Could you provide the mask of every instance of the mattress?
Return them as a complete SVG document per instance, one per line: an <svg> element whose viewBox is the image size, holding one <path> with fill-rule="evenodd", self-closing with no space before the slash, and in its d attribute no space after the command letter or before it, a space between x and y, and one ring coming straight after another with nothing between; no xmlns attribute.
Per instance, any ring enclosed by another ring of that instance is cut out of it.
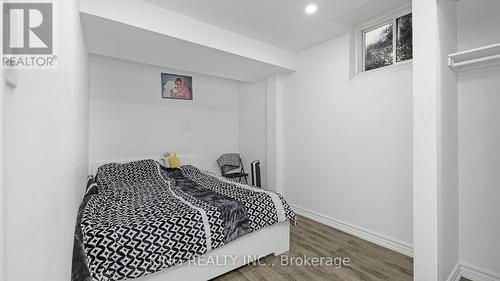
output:
<svg viewBox="0 0 500 281"><path fill-rule="evenodd" d="M287 220L296 224L296 216L281 195L261 189L233 182L219 176L201 170L193 166L183 166L179 169L166 169L154 160L143 160L124 164L107 164L99 167L96 176L89 180L88 189L79 210L75 234L72 281L106 280L120 280L141 277L185 262L261 228Z"/></svg>

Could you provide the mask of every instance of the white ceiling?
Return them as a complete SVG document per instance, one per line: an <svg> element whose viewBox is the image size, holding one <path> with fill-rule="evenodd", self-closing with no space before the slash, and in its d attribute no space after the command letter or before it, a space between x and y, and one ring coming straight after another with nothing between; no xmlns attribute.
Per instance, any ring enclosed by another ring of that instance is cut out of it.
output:
<svg viewBox="0 0 500 281"><path fill-rule="evenodd" d="M143 0L143 1L224 29L232 31L289 51L299 52L326 41L346 32L355 24L368 19L380 13L410 2L410 0ZM306 15L304 11L305 5L315 3L318 7L317 13L312 15Z"/></svg>
<svg viewBox="0 0 500 281"><path fill-rule="evenodd" d="M171 37L104 18L83 13L81 17L85 36L87 49L90 53L159 66L218 77L248 82L260 81L269 76L288 73L293 70L283 67L236 55Z"/></svg>

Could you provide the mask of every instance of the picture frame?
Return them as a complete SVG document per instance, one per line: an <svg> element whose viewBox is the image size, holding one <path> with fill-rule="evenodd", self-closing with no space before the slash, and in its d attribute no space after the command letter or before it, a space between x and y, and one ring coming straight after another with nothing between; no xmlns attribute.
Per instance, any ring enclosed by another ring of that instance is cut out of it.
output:
<svg viewBox="0 0 500 281"><path fill-rule="evenodd" d="M193 100L193 78L190 76L181 75L177 74L161 73L161 93L162 99L168 99L189 100Z"/></svg>

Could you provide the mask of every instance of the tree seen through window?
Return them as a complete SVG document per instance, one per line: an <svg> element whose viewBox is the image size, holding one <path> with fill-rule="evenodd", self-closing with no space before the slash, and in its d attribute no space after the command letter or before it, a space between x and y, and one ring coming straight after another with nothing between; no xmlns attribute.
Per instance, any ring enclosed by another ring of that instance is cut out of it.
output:
<svg viewBox="0 0 500 281"><path fill-rule="evenodd" d="M367 31L363 32L364 52L364 71L367 71L391 65L403 61L412 59L413 55L412 44L412 13L394 19L390 22ZM396 41L394 45L394 40Z"/></svg>

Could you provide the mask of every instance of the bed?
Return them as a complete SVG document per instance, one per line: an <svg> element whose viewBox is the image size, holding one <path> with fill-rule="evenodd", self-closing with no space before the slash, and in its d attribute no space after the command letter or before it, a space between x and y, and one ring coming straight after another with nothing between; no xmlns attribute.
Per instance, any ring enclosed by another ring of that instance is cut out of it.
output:
<svg viewBox="0 0 500 281"><path fill-rule="evenodd" d="M281 195L261 189L233 182L190 165L183 166L179 169L167 169L154 160L141 160L123 164L113 163L100 166L94 176L89 179L85 196L78 213L73 254L72 281L104 281L134 279L144 281L165 280L208 280L266 255L285 253L289 247L289 226L297 222L295 215Z"/></svg>

